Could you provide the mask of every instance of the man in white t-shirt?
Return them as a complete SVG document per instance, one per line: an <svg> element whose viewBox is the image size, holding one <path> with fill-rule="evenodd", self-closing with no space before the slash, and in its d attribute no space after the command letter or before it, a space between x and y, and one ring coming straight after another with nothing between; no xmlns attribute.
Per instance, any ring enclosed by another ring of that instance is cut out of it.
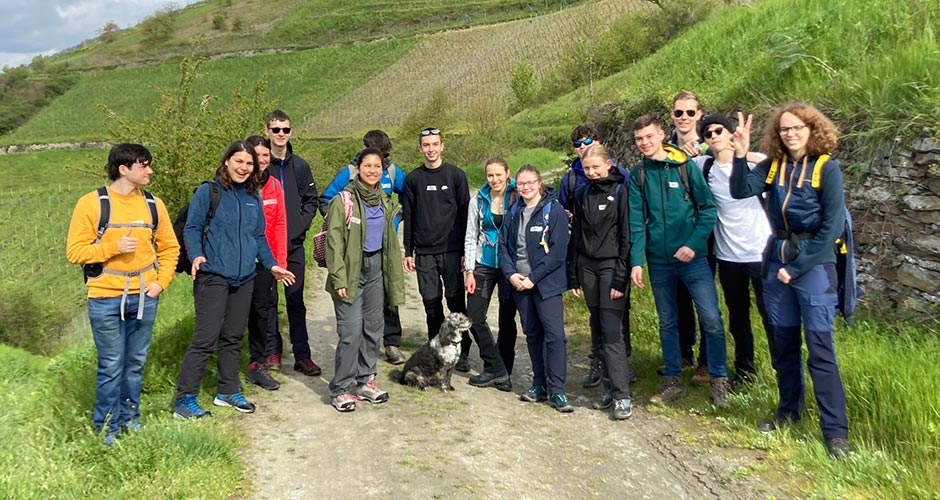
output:
<svg viewBox="0 0 940 500"><path fill-rule="evenodd" d="M735 373L731 378L730 383L733 389L738 389L752 380L756 370L754 364L754 344L750 316L750 300L749 283L754 289L757 305L768 340L772 363L775 357L772 331L767 319L762 296L761 263L763 250L772 232L760 197L735 199L731 196L729 184L734 154L733 139L734 128L730 120L722 115L716 114L704 117L700 123L700 133L708 147L708 153L694 158L695 163L702 170L718 209L718 219L714 231L714 255L717 260L717 269L729 314L729 329L735 343ZM764 156L758 153L748 153L749 167L753 169L757 161L763 160Z"/></svg>

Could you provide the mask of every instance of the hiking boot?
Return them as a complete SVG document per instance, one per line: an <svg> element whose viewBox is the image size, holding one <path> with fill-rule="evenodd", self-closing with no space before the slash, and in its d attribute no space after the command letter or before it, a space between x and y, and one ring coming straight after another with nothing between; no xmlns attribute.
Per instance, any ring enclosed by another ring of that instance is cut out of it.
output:
<svg viewBox="0 0 940 500"><path fill-rule="evenodd" d="M793 421L780 416L774 416L773 418L765 420L757 424L756 429L762 433L771 433L789 426L793 423Z"/></svg>
<svg viewBox="0 0 940 500"><path fill-rule="evenodd" d="M280 385L270 374L269 369L266 363L251 362L248 369L248 373L246 377L246 381L259 386L270 391L277 390Z"/></svg>
<svg viewBox="0 0 940 500"><path fill-rule="evenodd" d="M359 399L356 395L345 393L333 397L331 401L336 410L342 412L350 412L355 410Z"/></svg>
<svg viewBox="0 0 940 500"><path fill-rule="evenodd" d="M607 390L603 394L601 400L597 401L592 404L592 408L598 410L604 410L609 408L613 403L613 395L611 391Z"/></svg>
<svg viewBox="0 0 940 500"><path fill-rule="evenodd" d="M711 380L711 377L708 370L708 365L702 364L698 366L695 372L691 378L691 382L693 386L701 386L710 384Z"/></svg>
<svg viewBox="0 0 940 500"><path fill-rule="evenodd" d="M729 404L728 394L730 386L727 377L716 377L711 380L710 391L710 396L714 405L719 408L726 408Z"/></svg>
<svg viewBox="0 0 940 500"><path fill-rule="evenodd" d="M200 407L197 401L196 394L186 394L181 398L177 398L176 400L174 412L174 417L187 420L192 419L197 419L211 416L211 412L205 410Z"/></svg>
<svg viewBox="0 0 940 500"><path fill-rule="evenodd" d="M398 346L386 346L385 350L386 360L389 364L395 365L399 365L405 363L405 359L400 350Z"/></svg>
<svg viewBox="0 0 940 500"><path fill-rule="evenodd" d="M136 432L140 431L141 427L142 427L140 423L138 418L134 418L126 424L122 425L120 428L120 434L127 434L132 432Z"/></svg>
<svg viewBox="0 0 940 500"><path fill-rule="evenodd" d="M370 380L363 384L358 385L356 394L359 399L362 399L374 404L379 404L387 402L389 398L388 393L379 389L375 380L374 375Z"/></svg>
<svg viewBox="0 0 940 500"><path fill-rule="evenodd" d="M852 450L848 443L847 439L843 438L833 438L826 441L827 450L830 456L835 459L840 459L845 458L852 453Z"/></svg>
<svg viewBox="0 0 940 500"><path fill-rule="evenodd" d="M319 376L322 371L320 367L309 358L296 361L293 367L294 371L298 371L308 376Z"/></svg>
<svg viewBox="0 0 940 500"><path fill-rule="evenodd" d="M270 371L281 371L281 355L282 354L279 353L268 356L266 364L267 364Z"/></svg>
<svg viewBox="0 0 940 500"><path fill-rule="evenodd" d="M681 377L676 377L664 376L662 379L656 394L650 398L650 403L656 405L662 405L685 395L686 391Z"/></svg>
<svg viewBox="0 0 940 500"><path fill-rule="evenodd" d="M461 355L454 367L454 371L455 370L459 372L466 373L470 371L470 365L468 356L461 354Z"/></svg>
<svg viewBox="0 0 940 500"><path fill-rule="evenodd" d="M118 435L115 433L106 431L104 437L104 444L107 448L111 448L116 442Z"/></svg>
<svg viewBox="0 0 940 500"><path fill-rule="evenodd" d="M508 375L504 370L500 373L489 373L485 372L468 378L468 384L478 387L492 387L498 384L506 382L510 379Z"/></svg>
<svg viewBox="0 0 940 500"><path fill-rule="evenodd" d="M543 386L537 385L533 385L528 391L520 396L520 400L527 402L539 402L547 400L548 396L546 388Z"/></svg>
<svg viewBox="0 0 940 500"><path fill-rule="evenodd" d="M565 394L559 394L552 394L549 398L549 405L556 409L558 411L564 413L569 413L574 412L574 407L570 405Z"/></svg>
<svg viewBox="0 0 940 500"><path fill-rule="evenodd" d="M598 386L601 382L603 374L603 365L599 356L592 356L590 359L590 367L582 382L582 388L590 388Z"/></svg>
<svg viewBox="0 0 940 500"><path fill-rule="evenodd" d="M681 368L682 372L684 372L692 369L696 366L692 362L688 360L683 358L681 364ZM662 365L657 368L657 374L661 376L665 373L665 365Z"/></svg>
<svg viewBox="0 0 940 500"><path fill-rule="evenodd" d="M729 380L730 391L734 393L746 390L753 384L754 378L754 374L747 372L737 371Z"/></svg>
<svg viewBox="0 0 940 500"><path fill-rule="evenodd" d="M637 376L635 372L631 369L628 368L627 375L628 384L632 385L633 384L637 382Z"/></svg>
<svg viewBox="0 0 940 500"><path fill-rule="evenodd" d="M225 394L218 393L213 401L214 406L226 406L231 407L240 412L245 413L253 413L256 408L254 404L247 401L239 391L235 393Z"/></svg>
<svg viewBox="0 0 940 500"><path fill-rule="evenodd" d="M511 392L513 387L510 379L508 374L504 382L498 382L494 383L493 387L500 391L505 392Z"/></svg>
<svg viewBox="0 0 940 500"><path fill-rule="evenodd" d="M620 399L615 401L612 416L614 420L624 420L629 419L632 415L632 403L630 399Z"/></svg>

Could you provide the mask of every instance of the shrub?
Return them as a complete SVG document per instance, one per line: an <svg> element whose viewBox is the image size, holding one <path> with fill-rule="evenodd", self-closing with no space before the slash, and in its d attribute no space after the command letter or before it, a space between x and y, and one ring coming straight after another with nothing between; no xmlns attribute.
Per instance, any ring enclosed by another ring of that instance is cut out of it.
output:
<svg viewBox="0 0 940 500"><path fill-rule="evenodd" d="M213 29L218 30L225 30L226 26L226 21L224 15L215 15L212 19L212 25Z"/></svg>
<svg viewBox="0 0 940 500"><path fill-rule="evenodd" d="M510 81L510 85L515 101L515 105L516 109L523 109L535 103L535 100L539 90L534 72L530 64L526 61L521 61L514 66L511 71Z"/></svg>
<svg viewBox="0 0 940 500"><path fill-rule="evenodd" d="M176 30L175 21L175 11L165 9L156 12L154 15L141 22L140 27L144 37L144 41L151 44L154 44L168 40Z"/></svg>

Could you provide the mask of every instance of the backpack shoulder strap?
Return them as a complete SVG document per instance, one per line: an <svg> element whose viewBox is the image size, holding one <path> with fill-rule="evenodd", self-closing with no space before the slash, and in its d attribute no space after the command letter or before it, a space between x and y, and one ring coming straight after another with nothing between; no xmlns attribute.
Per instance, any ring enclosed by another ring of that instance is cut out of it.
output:
<svg viewBox="0 0 940 500"><path fill-rule="evenodd" d="M350 192L344 189L339 193L343 202L345 211L345 223L348 230L351 226L351 222L353 207L353 205Z"/></svg>
<svg viewBox="0 0 940 500"><path fill-rule="evenodd" d="M709 176L715 160L713 156L706 156L703 167L702 172L706 182L706 184L710 185L710 181Z"/></svg>
<svg viewBox="0 0 940 500"><path fill-rule="evenodd" d="M155 241L157 226L159 222L159 217L155 197L149 192L145 190L141 190L144 196L150 213L151 221L151 229L152 231L151 240L153 244Z"/></svg>
<svg viewBox="0 0 940 500"><path fill-rule="evenodd" d="M765 184L769 185L773 183L778 171L779 171L781 163L782 163L786 160L783 158L778 159L776 158L772 160L771 165L768 171L767 177L765 179Z"/></svg>
<svg viewBox="0 0 940 500"><path fill-rule="evenodd" d="M569 169L568 178L567 185L568 183L568 195L573 198L575 194L575 192L577 185L577 174L573 169Z"/></svg>
<svg viewBox="0 0 940 500"><path fill-rule="evenodd" d="M99 218L96 233L96 243L100 242L102 236L110 224L111 207L109 194L107 186L102 186L96 190L97 195L99 202Z"/></svg>
<svg viewBox="0 0 940 500"><path fill-rule="evenodd" d="M685 192L685 199L694 201L691 190L689 181L688 168L686 162L680 164L677 168L678 173L680 180L683 185Z"/></svg>
<svg viewBox="0 0 940 500"><path fill-rule="evenodd" d="M394 191L396 173L397 167L392 162L386 170L388 174L392 188Z"/></svg>
<svg viewBox="0 0 940 500"><path fill-rule="evenodd" d="M821 190L822 173L825 165L828 161L832 155L824 154L819 156L814 166L814 170L811 179L811 186L817 190Z"/></svg>
<svg viewBox="0 0 940 500"><path fill-rule="evenodd" d="M358 176L358 167L357 167L351 163L347 164L347 168L349 176L349 180L351 180L356 177Z"/></svg>
<svg viewBox="0 0 940 500"><path fill-rule="evenodd" d="M215 181L203 181L210 185L209 198L210 202L206 217L202 235L203 245L205 245L209 230L209 223L214 217L221 198L221 186Z"/></svg>

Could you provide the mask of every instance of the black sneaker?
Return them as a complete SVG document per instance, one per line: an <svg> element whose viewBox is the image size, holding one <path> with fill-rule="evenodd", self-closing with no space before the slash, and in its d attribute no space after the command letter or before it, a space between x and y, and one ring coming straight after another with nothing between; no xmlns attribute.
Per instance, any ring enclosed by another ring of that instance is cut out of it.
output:
<svg viewBox="0 0 940 500"><path fill-rule="evenodd" d="M504 382L498 382L493 385L496 389L505 392L511 392L513 388L510 378L507 376Z"/></svg>
<svg viewBox="0 0 940 500"><path fill-rule="evenodd" d="M750 373L738 371L729 379L730 390L734 393L745 391L750 388L754 381L754 375Z"/></svg>
<svg viewBox="0 0 940 500"><path fill-rule="evenodd" d="M251 362L249 365L248 373L246 377L246 381L259 386L270 391L277 390L280 385L270 374L269 369L266 363Z"/></svg>
<svg viewBox="0 0 940 500"><path fill-rule="evenodd" d="M852 450L848 443L847 439L843 438L834 438L826 441L827 450L830 456L835 459L840 459L845 458L852 453Z"/></svg>
<svg viewBox="0 0 940 500"><path fill-rule="evenodd" d="M605 391L602 396L600 400L593 403L592 407L597 410L602 410L610 408L613 403L613 395L611 391Z"/></svg>
<svg viewBox="0 0 940 500"><path fill-rule="evenodd" d="M500 383L503 383L509 380L508 374L504 371L500 373L490 373L484 372L478 375L469 377L468 382L470 385L478 387L490 387L495 386Z"/></svg>
<svg viewBox="0 0 940 500"><path fill-rule="evenodd" d="M772 418L765 420L757 424L756 429L762 433L771 433L789 426L792 425L793 421L780 416L776 416Z"/></svg>
<svg viewBox="0 0 940 500"><path fill-rule="evenodd" d="M603 364L599 356L590 357L590 367L582 382L582 388L590 388L598 386L601 383L603 374Z"/></svg>
<svg viewBox="0 0 940 500"><path fill-rule="evenodd" d="M468 356L461 355L454 367L454 370L465 373L470 371L470 365L469 361Z"/></svg>

